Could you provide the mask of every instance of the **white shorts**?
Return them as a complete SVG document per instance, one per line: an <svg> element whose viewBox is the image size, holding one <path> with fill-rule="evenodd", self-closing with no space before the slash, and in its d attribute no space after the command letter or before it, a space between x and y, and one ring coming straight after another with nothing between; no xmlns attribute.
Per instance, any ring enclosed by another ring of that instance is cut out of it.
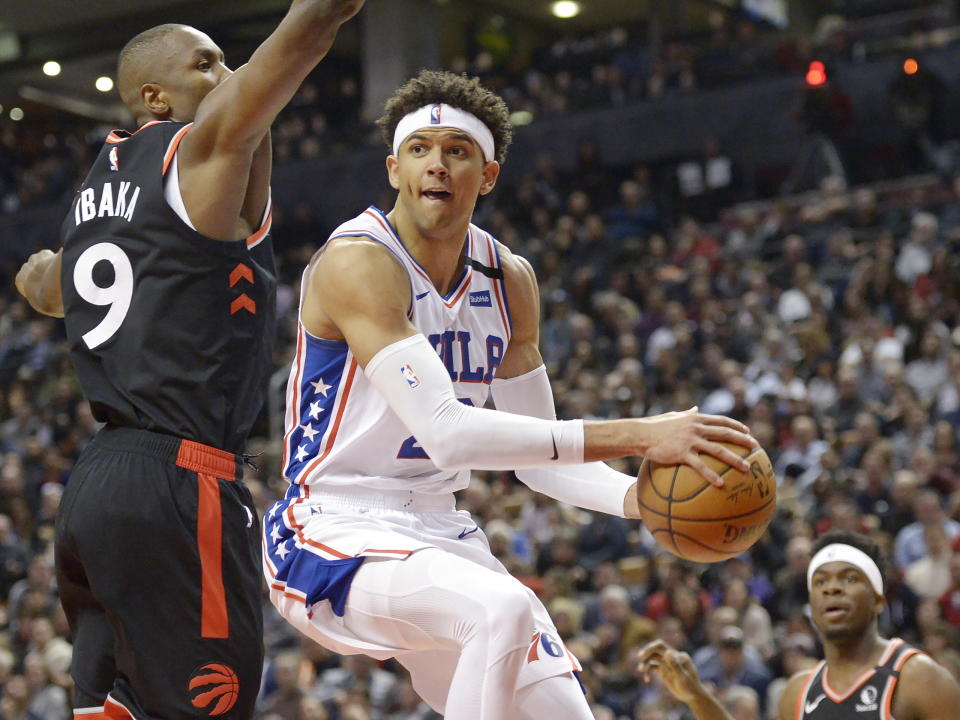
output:
<svg viewBox="0 0 960 720"><path fill-rule="evenodd" d="M487 538L468 512L456 510L454 495L430 496L356 488L347 490L293 487L286 498L274 504L263 519L263 566L272 601L282 616L308 637L339 654L364 654L381 660L394 657L408 667L451 667L451 652L405 648L387 642L374 625L364 623L350 614L349 589L355 573L362 572L363 562L404 561L414 553L432 548L463 559L462 572L477 572L475 565L505 576L522 588L529 600L534 622L529 639L530 648L517 684L518 689L545 678L581 670L580 664L563 644L543 604L529 588L522 586L490 552ZM438 682L450 681L438 672Z"/></svg>

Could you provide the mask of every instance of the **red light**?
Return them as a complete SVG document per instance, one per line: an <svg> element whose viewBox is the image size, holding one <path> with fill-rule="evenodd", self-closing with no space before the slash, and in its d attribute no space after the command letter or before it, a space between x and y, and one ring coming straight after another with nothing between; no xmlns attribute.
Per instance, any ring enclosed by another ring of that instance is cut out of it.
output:
<svg viewBox="0 0 960 720"><path fill-rule="evenodd" d="M919 68L918 63L915 59L911 58L907 58L903 64L903 69L904 73L908 75L912 75L917 73Z"/></svg>
<svg viewBox="0 0 960 720"><path fill-rule="evenodd" d="M809 65L805 78L808 85L814 87L824 85L827 81L827 76L824 63L820 61L812 61Z"/></svg>

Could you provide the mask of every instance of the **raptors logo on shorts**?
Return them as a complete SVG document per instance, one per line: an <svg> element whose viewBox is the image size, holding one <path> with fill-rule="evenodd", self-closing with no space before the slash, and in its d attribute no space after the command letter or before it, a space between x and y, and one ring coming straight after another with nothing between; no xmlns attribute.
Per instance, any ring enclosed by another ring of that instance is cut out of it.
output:
<svg viewBox="0 0 960 720"><path fill-rule="evenodd" d="M233 707L237 700L239 693L239 682L236 673L228 666L217 663L211 663L201 667L192 675L188 688L191 694L191 702L194 707L209 710L208 714L212 717L223 715Z"/></svg>

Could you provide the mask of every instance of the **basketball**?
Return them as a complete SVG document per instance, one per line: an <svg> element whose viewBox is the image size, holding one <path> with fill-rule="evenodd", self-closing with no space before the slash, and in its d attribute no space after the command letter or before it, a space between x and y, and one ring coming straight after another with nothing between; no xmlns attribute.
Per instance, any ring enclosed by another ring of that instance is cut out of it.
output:
<svg viewBox="0 0 960 720"><path fill-rule="evenodd" d="M724 479L724 487L716 488L688 465L661 465L645 458L642 462L638 478L638 504L643 523L660 545L673 554L693 562L718 562L737 555L748 549L762 536L776 509L776 479L769 456L762 448L750 449L731 444L724 445L750 463L749 471L742 472L711 456L702 455L707 465Z"/></svg>

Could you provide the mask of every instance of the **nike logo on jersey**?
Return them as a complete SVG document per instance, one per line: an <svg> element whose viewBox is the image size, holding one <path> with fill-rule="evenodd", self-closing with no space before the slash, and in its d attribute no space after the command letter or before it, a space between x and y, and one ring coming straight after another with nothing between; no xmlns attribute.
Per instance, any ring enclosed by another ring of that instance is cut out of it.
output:
<svg viewBox="0 0 960 720"><path fill-rule="evenodd" d="M468 535L469 535L477 531L480 527L476 526L469 530L464 529L458 534L458 539L462 539Z"/></svg>
<svg viewBox="0 0 960 720"><path fill-rule="evenodd" d="M807 701L804 706L805 714L810 714L814 712L822 701L826 698L825 694L821 693L812 701Z"/></svg>
<svg viewBox="0 0 960 720"><path fill-rule="evenodd" d="M415 296L415 300L419 300L429 294L429 291L427 291L422 293Z"/></svg>
<svg viewBox="0 0 960 720"><path fill-rule="evenodd" d="M559 456L558 455L558 450L554 435L551 430L551 437L553 448L553 454L550 460L557 460Z"/></svg>

